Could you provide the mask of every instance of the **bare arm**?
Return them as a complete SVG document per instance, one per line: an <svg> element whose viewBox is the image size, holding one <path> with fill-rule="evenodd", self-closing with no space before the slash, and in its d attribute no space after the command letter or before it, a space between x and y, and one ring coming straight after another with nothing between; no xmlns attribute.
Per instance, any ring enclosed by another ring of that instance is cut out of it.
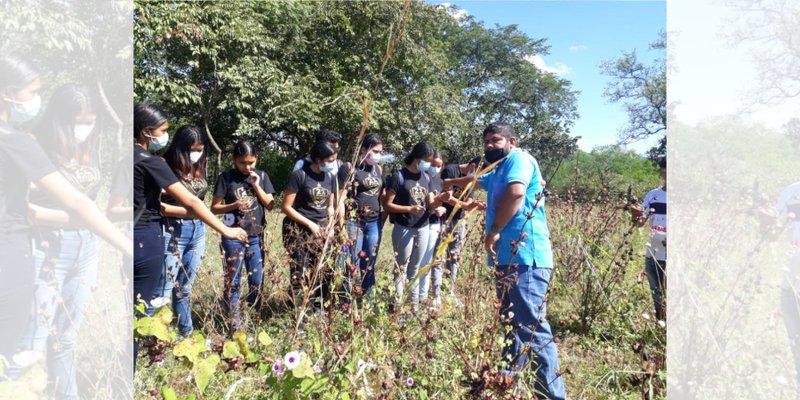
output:
<svg viewBox="0 0 800 400"><path fill-rule="evenodd" d="M224 198L221 196L213 196L212 201L211 207L210 209L212 213L217 214L223 214L233 212L239 209L239 201L229 204L224 204Z"/></svg>
<svg viewBox="0 0 800 400"><path fill-rule="evenodd" d="M190 192L180 182L176 182L165 188L165 191L179 202L185 206L189 212L191 212L213 229L217 231L225 237L231 239L237 239L243 241L247 241L247 234L240 228L231 228L226 226L218 219L214 215L201 200Z"/></svg>
<svg viewBox="0 0 800 400"><path fill-rule="evenodd" d="M496 227L498 232L505 226L516 213L522 203L525 196L526 188L525 184L518 182L513 182L507 186L496 208L495 218L493 222L493 227Z"/></svg>
<svg viewBox="0 0 800 400"><path fill-rule="evenodd" d="M167 204L162 202L161 205L162 214L167 217L186 218L198 218L195 214L191 212L184 207Z"/></svg>
<svg viewBox="0 0 800 400"><path fill-rule="evenodd" d="M108 242L125 253L129 256L133 257L133 245L132 241L123 235L103 214L97 207L94 202L72 186L59 172L53 172L39 179L35 184L56 199L66 208L77 216L86 223L87 227Z"/></svg>

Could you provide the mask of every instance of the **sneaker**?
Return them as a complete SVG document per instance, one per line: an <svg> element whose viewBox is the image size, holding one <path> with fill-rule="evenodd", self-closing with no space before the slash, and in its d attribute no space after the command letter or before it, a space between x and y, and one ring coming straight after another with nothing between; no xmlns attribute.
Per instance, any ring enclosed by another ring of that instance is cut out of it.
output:
<svg viewBox="0 0 800 400"><path fill-rule="evenodd" d="M431 306L434 308L439 308L441 305L441 298L438 296L432 300Z"/></svg>

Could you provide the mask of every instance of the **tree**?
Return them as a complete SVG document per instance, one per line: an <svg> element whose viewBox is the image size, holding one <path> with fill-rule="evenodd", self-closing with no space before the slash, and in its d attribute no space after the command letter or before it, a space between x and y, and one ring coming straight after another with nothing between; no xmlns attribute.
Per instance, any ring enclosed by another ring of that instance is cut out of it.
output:
<svg viewBox="0 0 800 400"><path fill-rule="evenodd" d="M480 136L476 133L493 120L504 119L516 125L524 148L546 152L546 158L574 152L574 141L566 134L575 117L575 95L567 81L537 70L524 56L547 51L543 39L530 39L512 26L487 29L480 23L457 21L441 7L418 1L402 2L264 2L251 0L232 3L135 2L135 89L138 101L154 101L183 120L205 126L222 147L244 136L288 157L297 157L309 150L315 130L328 127L344 134L344 144L353 144L362 122L364 100L368 104L369 130L382 136L389 152L401 155L417 141L425 140L444 150L447 161L461 161L465 155L476 155L480 150ZM345 146L340 157L350 157L353 146ZM390 42L395 44L390 57L386 57Z"/></svg>
<svg viewBox="0 0 800 400"><path fill-rule="evenodd" d="M664 57L658 57L649 65L644 64L639 58L635 50L630 52L625 52L620 58L604 62L601 66L603 73L612 77L606 88L605 95L611 103L622 103L628 115L628 124L620 130L620 138L622 143L629 143L656 135L661 135L658 145L649 151L649 157L654 160L666 154L667 109L666 94L666 63ZM650 45L650 49L657 50L666 50L666 33L662 30L658 40Z"/></svg>

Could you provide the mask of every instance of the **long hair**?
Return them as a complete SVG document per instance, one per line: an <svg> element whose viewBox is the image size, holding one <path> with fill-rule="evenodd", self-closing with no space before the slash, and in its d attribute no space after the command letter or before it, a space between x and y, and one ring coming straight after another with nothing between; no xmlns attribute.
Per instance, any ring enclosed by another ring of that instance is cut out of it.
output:
<svg viewBox="0 0 800 400"><path fill-rule="evenodd" d="M134 139L141 139L146 129L154 130L168 121L167 115L163 110L156 106L151 104L139 104L134 106Z"/></svg>
<svg viewBox="0 0 800 400"><path fill-rule="evenodd" d="M413 163L414 160L419 159L423 159L433 154L435 150L433 146L426 142L419 142L413 147L411 152L404 158L404 164L407 166Z"/></svg>
<svg viewBox="0 0 800 400"><path fill-rule="evenodd" d="M164 154L164 159L177 175L182 177L188 175L190 175L195 178L205 177L205 173L207 164L207 149L204 148L203 153L199 161L195 164L191 162L190 154L192 146L198 143L207 145L206 137L200 129L193 125L184 125L177 130L169 146Z"/></svg>
<svg viewBox="0 0 800 400"><path fill-rule="evenodd" d="M97 156L97 146L98 138L96 122L95 127L86 140L80 143L76 140L74 131L76 123L74 118L83 113L94 113L93 100L87 88L81 85L68 84L58 88L49 101L42 117L34 130L39 143L52 160L62 164L74 159L83 165L91 164Z"/></svg>
<svg viewBox="0 0 800 400"><path fill-rule="evenodd" d="M39 76L38 72L31 67L29 63L11 54L0 55L0 95L8 96L13 94L12 92L20 90L33 81ZM0 110L4 107L3 102L0 101Z"/></svg>

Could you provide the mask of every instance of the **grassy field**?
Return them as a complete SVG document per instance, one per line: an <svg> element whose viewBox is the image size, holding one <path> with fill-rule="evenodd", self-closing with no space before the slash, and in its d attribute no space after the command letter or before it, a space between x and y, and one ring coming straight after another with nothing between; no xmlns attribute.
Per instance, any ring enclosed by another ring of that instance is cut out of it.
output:
<svg viewBox="0 0 800 400"><path fill-rule="evenodd" d="M464 307L455 306L448 297L438 310L423 306L417 314L389 312L388 304L393 294L392 279L391 223L385 226L377 265L376 308L353 306L349 315L340 311L308 318L304 336L296 330L298 315L287 303L288 267L280 236L281 214L272 212L268 219L264 287L267 298L262 311L248 310L245 320L245 336L231 339L226 316L222 310L223 272L218 233L209 233L206 255L193 289L194 328L202 334L209 348L195 358L177 355L186 353L176 340L140 355L135 382L136 399L170 398L173 389L177 398L235 399L288 398L341 398L456 399L480 396L486 398L532 398L532 377L523 373L513 390L494 371L502 345L503 327L498 323L492 272L486 265L480 241L481 215L474 213L468 217L467 235L457 289ZM548 301L548 317L555 331L569 399L624 399L663 398L666 385L664 367L666 329L652 318L653 311L646 280L637 279L643 267L644 234L633 230L626 242L612 234L602 246L587 235L591 232L575 230L575 218L601 218L596 214L581 214L567 206L551 206L549 213L556 265ZM302 351L318 370L305 380L271 377L272 363L293 350ZM222 360L213 368L204 391L198 382L201 360L208 360L218 353ZM634 251L621 268L612 269L613 251ZM617 232L626 232L621 211L612 222L619 225ZM596 251L586 252L580 243L590 243Z"/></svg>

